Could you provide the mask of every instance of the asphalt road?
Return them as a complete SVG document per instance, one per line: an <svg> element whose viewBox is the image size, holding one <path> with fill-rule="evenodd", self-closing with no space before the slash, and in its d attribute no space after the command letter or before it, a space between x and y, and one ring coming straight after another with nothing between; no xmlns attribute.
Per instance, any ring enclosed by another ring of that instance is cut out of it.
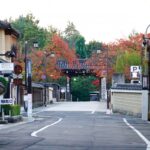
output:
<svg viewBox="0 0 150 150"><path fill-rule="evenodd" d="M32 122L17 124L11 127L5 128L0 128L0 150L149 150L147 145L150 139L150 124L141 120L140 118L137 118L115 114L107 115L102 105L98 107L99 104L85 103L84 104L80 103L64 103L62 104L55 104L47 108L37 109L34 114L34 121ZM69 111L71 106L73 111ZM143 137L139 136L143 134Z"/></svg>

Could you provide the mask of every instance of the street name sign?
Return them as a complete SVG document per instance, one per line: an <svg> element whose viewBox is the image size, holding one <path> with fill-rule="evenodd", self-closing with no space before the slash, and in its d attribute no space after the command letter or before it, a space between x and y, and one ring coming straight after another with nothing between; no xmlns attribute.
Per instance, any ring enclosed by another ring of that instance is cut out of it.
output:
<svg viewBox="0 0 150 150"><path fill-rule="evenodd" d="M14 63L0 63L0 71L14 71Z"/></svg>
<svg viewBox="0 0 150 150"><path fill-rule="evenodd" d="M13 99L0 99L0 105L10 104L11 106L14 102L14 100Z"/></svg>

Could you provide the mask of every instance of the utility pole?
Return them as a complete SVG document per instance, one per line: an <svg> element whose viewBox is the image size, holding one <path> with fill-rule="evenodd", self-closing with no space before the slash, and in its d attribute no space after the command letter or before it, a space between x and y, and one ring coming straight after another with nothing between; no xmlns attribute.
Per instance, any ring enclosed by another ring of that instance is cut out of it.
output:
<svg viewBox="0 0 150 150"><path fill-rule="evenodd" d="M27 58L28 44L27 40L25 43L25 85L27 93L26 97L27 107L27 116L30 118L28 119L32 118L32 67L31 60Z"/></svg>
<svg viewBox="0 0 150 150"><path fill-rule="evenodd" d="M145 33L143 37L144 54L144 58L142 64L143 62L143 68L142 83L143 92L142 93L142 118L143 120L147 120L150 119L148 115L148 114L150 111L149 104L150 106L150 95L149 97L150 91L150 39L147 34L148 28L149 30L150 25L148 25L146 29Z"/></svg>

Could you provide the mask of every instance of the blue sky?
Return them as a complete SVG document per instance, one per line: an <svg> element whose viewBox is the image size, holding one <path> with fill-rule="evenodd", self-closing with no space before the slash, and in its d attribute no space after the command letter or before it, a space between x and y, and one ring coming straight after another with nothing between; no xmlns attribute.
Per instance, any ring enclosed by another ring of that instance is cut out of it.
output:
<svg viewBox="0 0 150 150"><path fill-rule="evenodd" d="M63 31L67 25L67 22L70 21L74 23L77 29L85 38L87 42L93 40L105 42L113 42L118 39L127 37L133 31L145 33L146 28L150 23L150 10L149 12L150 4L150 0L12 0L5 0L1 1L1 5L3 5L0 10L0 20L9 19L10 17L13 19L17 18L20 14L25 16L28 13L32 13L36 18L40 20L40 26L47 27L51 25Z"/></svg>

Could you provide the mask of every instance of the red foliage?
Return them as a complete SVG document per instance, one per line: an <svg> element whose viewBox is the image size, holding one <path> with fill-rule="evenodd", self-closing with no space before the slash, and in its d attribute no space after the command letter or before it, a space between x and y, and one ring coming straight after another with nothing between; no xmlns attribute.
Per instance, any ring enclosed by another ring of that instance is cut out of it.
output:
<svg viewBox="0 0 150 150"><path fill-rule="evenodd" d="M56 64L57 60L62 59L68 60L70 67L73 66L73 65L75 61L77 65L78 64L77 57L75 53L75 50L70 49L68 45L62 38L57 35L54 35L51 40L45 48L44 50L32 51L32 53L30 53L28 57L32 58L33 70L33 80L40 80L42 76L43 75L47 74L47 77L54 78L52 79L57 79L62 75L60 71L56 66ZM115 59L118 54L126 51L130 52L134 50L138 53L141 54L142 46L141 48L143 34L138 34L136 35L132 35L127 39L121 39L116 42L112 43L106 44L103 43L103 49L100 54L93 53L91 57L86 61L87 65L90 65L91 68L96 75L98 77L108 76L109 80L114 72L113 66L115 62ZM25 56L20 53L18 53L18 57L13 61L17 64L20 64L23 68L24 71L24 57ZM125 67L125 75L129 77L129 69ZM51 52L55 54L55 57L50 57ZM146 36L150 37L150 33Z"/></svg>
<svg viewBox="0 0 150 150"><path fill-rule="evenodd" d="M76 58L75 51L69 48L68 44L60 37L58 35L54 35L51 40L51 41L45 48L45 50L36 51L32 52L33 53L29 56L32 58L33 64L33 79L38 80L40 80L44 74L45 75L49 78L49 77L53 79L57 79L61 77L62 75L60 70L57 66L57 60L61 59L65 59L66 60L71 64ZM53 57L52 58L52 53L55 56Z"/></svg>
<svg viewBox="0 0 150 150"><path fill-rule="evenodd" d="M99 77L107 76L109 81L110 78L111 80L112 75L114 72L114 66L116 58L116 57L119 53L123 53L126 51L131 52L135 51L141 55L142 51L142 46L143 34L139 34L135 35L136 34L132 35L129 35L131 36L127 39L121 39L116 42L107 44L103 44L103 49L100 54L95 53L91 55L93 56L86 62L90 65L92 65L93 72ZM126 69L125 67L125 75L128 79L130 75L129 68L128 66ZM148 36L150 36L149 34Z"/></svg>
<svg viewBox="0 0 150 150"><path fill-rule="evenodd" d="M98 79L96 80L95 80L91 83L97 87L101 84L100 83Z"/></svg>

